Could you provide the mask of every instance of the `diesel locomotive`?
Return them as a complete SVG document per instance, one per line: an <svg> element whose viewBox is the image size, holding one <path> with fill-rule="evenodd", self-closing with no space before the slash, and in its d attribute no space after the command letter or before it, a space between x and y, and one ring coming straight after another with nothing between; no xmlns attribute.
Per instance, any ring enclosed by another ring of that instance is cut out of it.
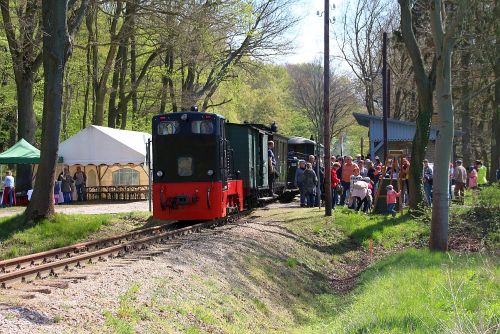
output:
<svg viewBox="0 0 500 334"><path fill-rule="evenodd" d="M153 183L153 217L158 220L208 220L220 218L258 205L260 199L272 197L268 161L268 142L272 140L275 145L273 150L276 162L273 192L278 195L289 200L297 193L293 183L298 158L315 152L315 142L301 137L288 138L278 134L269 127L259 124L240 124L228 123L223 116L211 113L195 112L178 112L154 116L152 121Z"/></svg>

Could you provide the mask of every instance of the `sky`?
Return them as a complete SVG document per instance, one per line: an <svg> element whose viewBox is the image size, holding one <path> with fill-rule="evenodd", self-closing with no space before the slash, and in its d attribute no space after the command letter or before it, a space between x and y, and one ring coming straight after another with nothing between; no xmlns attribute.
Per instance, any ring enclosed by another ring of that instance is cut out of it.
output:
<svg viewBox="0 0 500 334"><path fill-rule="evenodd" d="M323 55L323 28L324 18L317 15L318 10L320 13L324 11L324 0L302 0L301 3L296 5L292 10L295 15L303 18L298 24L296 28L289 34L294 41L295 49L292 54L286 55L277 59L277 63L297 63L310 62L316 59L322 59ZM330 18L340 15L340 7L345 0L331 0L331 6L335 1L336 9L330 9ZM332 30L336 28L335 22L330 29L330 53L335 56L335 43L333 39L333 35Z"/></svg>

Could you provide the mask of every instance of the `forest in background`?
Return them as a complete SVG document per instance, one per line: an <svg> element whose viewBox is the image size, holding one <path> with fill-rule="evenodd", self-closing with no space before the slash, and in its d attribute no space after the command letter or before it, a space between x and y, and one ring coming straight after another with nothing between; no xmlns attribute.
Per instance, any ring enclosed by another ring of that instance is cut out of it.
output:
<svg viewBox="0 0 500 334"><path fill-rule="evenodd" d="M250 121L268 124L275 120L283 134L321 137L322 111L322 67L320 63L281 65L271 63L272 57L293 51L289 33L299 20L289 9L297 0L240 0L206 1L165 0L152 2L141 0L70 0L70 17L76 16L80 4L88 3L87 11L78 29L71 31L73 51L65 67L61 133L62 141L90 124L144 131L150 131L150 117L161 112L179 111L197 105L201 111L221 113L232 122ZM351 69L346 73L332 73L331 94L332 124L334 139L341 133L365 135L362 130L349 128L354 122L351 115L354 110L381 115L381 35L383 31L391 32L389 44L389 64L391 75L391 117L414 121L418 113L418 102L412 64L401 35L399 7L393 1L377 0L351 0L336 12L332 48L336 48L342 56L332 62L343 62ZM468 8L453 57L453 78L455 109L455 128L465 133L456 144L458 154L468 165L474 158L481 158L490 166L494 151L495 83L494 67L499 57L495 47L494 0L468 2ZM43 69L40 65L41 43L41 0L0 0L2 12L0 35L0 149L5 149L22 137L38 146L40 142L43 98ZM432 69L432 56L428 1L418 0L412 4L414 30L428 72ZM26 103L26 86L32 85L34 121L29 118L30 105ZM446 1L447 7L451 12L456 1ZM351 138L352 151L358 139Z"/></svg>

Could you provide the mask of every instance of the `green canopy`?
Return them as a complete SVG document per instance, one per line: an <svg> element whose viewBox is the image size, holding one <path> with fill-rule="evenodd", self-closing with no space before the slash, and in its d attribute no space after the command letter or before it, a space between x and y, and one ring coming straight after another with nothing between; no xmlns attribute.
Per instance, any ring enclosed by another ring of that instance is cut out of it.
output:
<svg viewBox="0 0 500 334"><path fill-rule="evenodd" d="M0 154L0 164L38 164L40 159L40 151L25 140L21 138L21 140L4 152Z"/></svg>

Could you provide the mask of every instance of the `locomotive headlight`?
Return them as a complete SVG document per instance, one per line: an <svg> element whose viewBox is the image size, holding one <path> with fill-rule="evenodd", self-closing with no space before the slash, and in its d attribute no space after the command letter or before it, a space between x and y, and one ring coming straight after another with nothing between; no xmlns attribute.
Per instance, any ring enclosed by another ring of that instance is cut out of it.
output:
<svg viewBox="0 0 500 334"><path fill-rule="evenodd" d="M208 176L212 176L214 172L213 170L208 170L207 173Z"/></svg>
<svg viewBox="0 0 500 334"><path fill-rule="evenodd" d="M163 176L163 172L164 171L158 170L156 174L157 174L158 177L162 177Z"/></svg>

